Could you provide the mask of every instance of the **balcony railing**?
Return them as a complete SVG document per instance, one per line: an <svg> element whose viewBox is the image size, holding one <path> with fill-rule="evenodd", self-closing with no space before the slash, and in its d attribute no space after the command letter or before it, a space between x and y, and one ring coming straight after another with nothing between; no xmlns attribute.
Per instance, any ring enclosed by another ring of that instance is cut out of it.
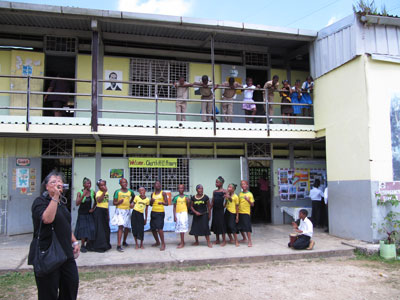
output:
<svg viewBox="0 0 400 300"><path fill-rule="evenodd" d="M154 97L127 96L98 93L96 98L90 93L66 93L56 92L34 91L31 88L32 80L64 80L76 83L93 84L92 80L69 78L38 76L30 76L0 75L0 78L21 79L26 80L26 90L0 90L0 95L4 94L13 95L26 95L26 102L24 106L18 106L6 105L0 106L0 112L3 110L18 110L25 111L26 123L26 131L29 131L29 126L31 123L31 111L57 111L72 112L76 115L77 112L83 112L90 113L92 129L93 133L97 131L98 117L98 113L104 113L140 115L154 115L154 120L155 133L158 134L160 116L175 116L179 115L190 116L197 116L200 120L202 116L207 116L212 118L214 134L216 136L218 117L245 118L259 119L260 123L265 123L265 128L269 135L271 127L271 120L297 120L313 120L313 117L296 115L292 116L270 115L268 107L273 106L307 106L312 107L312 104L297 103L289 103L269 102L267 96L265 102L254 101L255 105L265 105L265 115L217 114L214 108L212 114L187 112L183 113L160 111L160 101L174 103L183 99L159 97L159 89L166 86L172 87L174 84L162 83L156 83L129 81L109 80L98 80L97 84L111 82L131 85L136 84L154 86ZM59 95L79 97L89 97L92 101L91 108L77 108L75 103L73 108L69 107L57 108L31 105L31 97L34 95ZM97 97L140 101L152 101L154 105L154 110L147 111L143 110L115 109L105 109L97 107ZM236 100L217 100L214 91L213 98L209 100L195 99L185 99L186 103L200 103L209 102L213 103L213 107L221 103L231 103L234 105L241 105L245 102ZM268 89L257 88L252 91L262 91L268 94ZM228 87L218 87L215 89L225 89ZM241 87L236 90L246 90ZM282 90L276 90L277 94ZM294 127L297 124L289 124ZM192 88L197 88L200 86L195 86ZM139 116L137 120L142 120Z"/></svg>

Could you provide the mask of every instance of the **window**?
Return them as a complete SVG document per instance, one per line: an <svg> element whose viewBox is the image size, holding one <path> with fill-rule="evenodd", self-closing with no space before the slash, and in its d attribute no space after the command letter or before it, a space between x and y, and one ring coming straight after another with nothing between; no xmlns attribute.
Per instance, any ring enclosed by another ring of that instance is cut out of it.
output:
<svg viewBox="0 0 400 300"><path fill-rule="evenodd" d="M180 76L184 76L188 81L188 63L184 62L169 61L163 60L156 60L136 58L132 58L130 65L130 81L143 82L143 84L131 84L131 96L146 97L155 97L155 86L146 84L147 83L172 83L177 81ZM158 86L158 97L163 98L176 98L176 89L169 86Z"/></svg>
<svg viewBox="0 0 400 300"><path fill-rule="evenodd" d="M153 191L154 183L156 180L160 180L162 185L163 190L167 190L173 192L177 192L179 184L185 184L185 190L189 192L189 159L178 158L178 168L130 168L130 188L136 191L141 187L145 187L147 191Z"/></svg>
<svg viewBox="0 0 400 300"><path fill-rule="evenodd" d="M252 53L246 52L245 55L245 59L246 65L257 66L264 66L268 67L269 65L269 54L263 53Z"/></svg>
<svg viewBox="0 0 400 300"><path fill-rule="evenodd" d="M42 157L72 157L72 140L66 139L43 139L42 142Z"/></svg>
<svg viewBox="0 0 400 300"><path fill-rule="evenodd" d="M46 53L57 52L58 54L63 53L77 53L77 48L78 42L77 38L73 37L60 37L50 36L46 36L44 37L45 45L45 51Z"/></svg>

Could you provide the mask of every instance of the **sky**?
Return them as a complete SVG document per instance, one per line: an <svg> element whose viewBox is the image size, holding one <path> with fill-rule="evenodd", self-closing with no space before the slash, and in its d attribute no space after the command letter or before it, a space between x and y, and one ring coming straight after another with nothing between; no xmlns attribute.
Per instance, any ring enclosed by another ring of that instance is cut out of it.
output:
<svg viewBox="0 0 400 300"><path fill-rule="evenodd" d="M55 5L108 10L118 10L134 12L159 14L181 16L197 18L240 22L273 26L298 28L303 29L319 30L351 14L352 14L352 5L359 1L353 0L254 0L249 2L245 1L227 0L118 0L111 1L102 0L14 0L14 2L19 2ZM400 16L400 0L375 0L375 5L379 10L384 4L389 14Z"/></svg>

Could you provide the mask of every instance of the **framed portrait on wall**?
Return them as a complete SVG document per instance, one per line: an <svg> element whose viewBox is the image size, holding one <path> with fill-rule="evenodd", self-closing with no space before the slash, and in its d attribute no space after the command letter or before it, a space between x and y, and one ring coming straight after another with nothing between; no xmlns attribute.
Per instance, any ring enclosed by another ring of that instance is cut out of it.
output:
<svg viewBox="0 0 400 300"><path fill-rule="evenodd" d="M123 80L123 72L119 70L105 70L105 80ZM105 82L104 85L104 90L111 91L122 91L123 86L122 83L116 82Z"/></svg>

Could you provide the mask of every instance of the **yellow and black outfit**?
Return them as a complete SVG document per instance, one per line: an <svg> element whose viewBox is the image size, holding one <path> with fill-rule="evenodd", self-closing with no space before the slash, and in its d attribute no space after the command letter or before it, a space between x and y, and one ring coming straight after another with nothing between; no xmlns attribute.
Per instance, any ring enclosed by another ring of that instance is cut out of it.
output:
<svg viewBox="0 0 400 300"><path fill-rule="evenodd" d="M243 197L247 197L251 203L254 203L254 198L252 192L248 192L244 193L242 191L239 195L239 217L238 230L242 232L252 232L251 219L250 217L251 213L251 206L247 200Z"/></svg>
<svg viewBox="0 0 400 300"><path fill-rule="evenodd" d="M207 206L209 201L209 197L207 195L203 194L200 198L197 198L196 195L191 197L191 201L193 202L193 208L201 214L198 217L195 213L193 216L192 225L189 235L201 236L208 236L210 235L208 215L208 211Z"/></svg>
<svg viewBox="0 0 400 300"><path fill-rule="evenodd" d="M152 193L152 197L154 200L152 207L151 215L150 228L152 230L162 230L164 226L164 222L165 214L164 205L161 203L164 203L163 191L159 191L161 192L158 194Z"/></svg>
<svg viewBox="0 0 400 300"><path fill-rule="evenodd" d="M150 201L146 196L143 200L138 194L134 199L134 207L132 212L131 221L132 233L134 237L140 240L143 240L144 236L144 217L143 215L146 208L150 203Z"/></svg>
<svg viewBox="0 0 400 300"><path fill-rule="evenodd" d="M226 198L226 208L224 216L224 218L226 226L227 233L236 233L238 232L237 228L236 219L236 208L239 204L239 197L235 194L233 194L230 199Z"/></svg>
<svg viewBox="0 0 400 300"><path fill-rule="evenodd" d="M95 236L94 240L89 240L87 244L87 250L91 251L100 252L104 252L111 249L110 238L109 215L108 206L109 208L109 196L108 192L105 193L103 201L99 203L97 199L103 195L103 191L98 191L96 194L96 199L97 205L93 213L93 215L95 226Z"/></svg>
<svg viewBox="0 0 400 300"><path fill-rule="evenodd" d="M135 194L132 190L128 189L125 191L121 191L123 190L119 189L115 191L114 196L114 200L123 201L122 203L116 206L116 209L113 217L110 223L114 226L122 226L125 228L131 228L131 221L130 202L132 198L134 198Z"/></svg>

